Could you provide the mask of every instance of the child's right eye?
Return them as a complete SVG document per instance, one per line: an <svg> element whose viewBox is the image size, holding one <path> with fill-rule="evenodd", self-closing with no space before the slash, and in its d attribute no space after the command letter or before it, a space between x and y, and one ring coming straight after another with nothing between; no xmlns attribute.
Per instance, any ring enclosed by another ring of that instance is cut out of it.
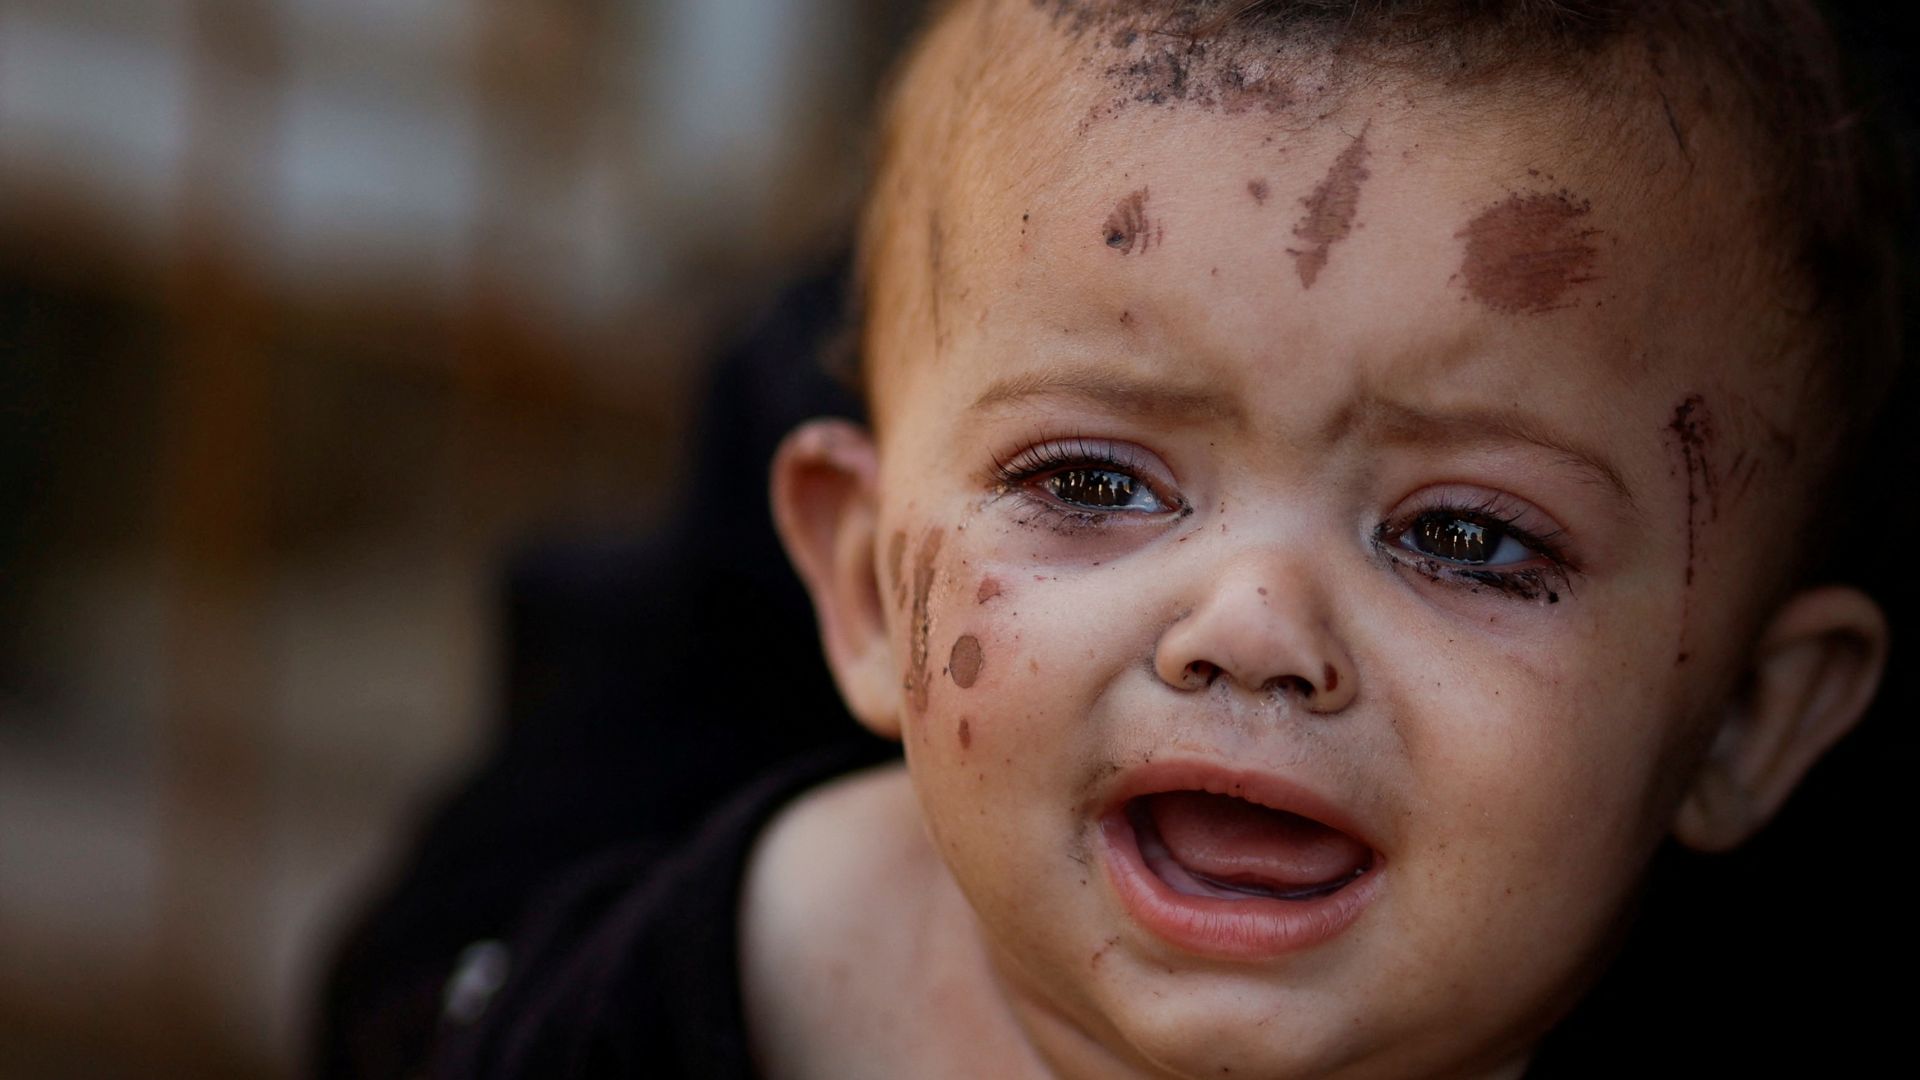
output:
<svg viewBox="0 0 1920 1080"><path fill-rule="evenodd" d="M1156 468L1149 453L1130 444L1085 438L1073 438L1042 443L1028 448L1006 460L995 460L994 477L1003 491L1020 493L1043 513L1050 513L1076 525L1095 526L1126 515L1155 516L1185 509L1175 496L1165 493L1166 481L1157 484L1149 477L1165 468Z"/></svg>

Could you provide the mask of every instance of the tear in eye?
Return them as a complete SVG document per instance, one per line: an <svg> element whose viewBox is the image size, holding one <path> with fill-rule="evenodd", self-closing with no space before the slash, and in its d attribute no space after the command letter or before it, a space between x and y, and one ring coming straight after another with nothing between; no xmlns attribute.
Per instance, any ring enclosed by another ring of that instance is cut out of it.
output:
<svg viewBox="0 0 1920 1080"><path fill-rule="evenodd" d="M1127 509L1151 512L1162 510L1160 502L1144 484L1134 477L1114 470L1094 468L1074 468L1059 471L1043 482L1052 495L1064 503L1083 508L1104 510Z"/></svg>

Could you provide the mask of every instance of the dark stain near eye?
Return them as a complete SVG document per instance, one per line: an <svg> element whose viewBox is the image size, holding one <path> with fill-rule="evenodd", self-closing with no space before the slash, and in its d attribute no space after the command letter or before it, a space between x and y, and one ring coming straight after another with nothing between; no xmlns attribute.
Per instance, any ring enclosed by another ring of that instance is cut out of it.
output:
<svg viewBox="0 0 1920 1080"><path fill-rule="evenodd" d="M1001 595L1003 591L1003 587L997 579L989 576L982 579L976 593L976 604L983 604Z"/></svg>
<svg viewBox="0 0 1920 1080"><path fill-rule="evenodd" d="M957 732L957 740L962 750L969 750L972 744L972 736L970 720L963 716L958 723Z"/></svg>
<svg viewBox="0 0 1920 1080"><path fill-rule="evenodd" d="M1368 153L1366 137L1367 127L1363 129L1336 158L1322 182L1301 201L1306 211L1293 229L1293 234L1308 245L1301 249L1289 249L1304 288L1310 288L1326 265L1333 245L1347 237L1353 228L1361 185L1370 176L1365 164Z"/></svg>
<svg viewBox="0 0 1920 1080"><path fill-rule="evenodd" d="M906 599L906 582L903 576L903 566L907 537L905 531L896 531L890 539L888 553L889 580L896 607L904 606Z"/></svg>
<svg viewBox="0 0 1920 1080"><path fill-rule="evenodd" d="M1271 191L1266 180L1259 178L1248 180L1247 191L1259 207L1264 205Z"/></svg>
<svg viewBox="0 0 1920 1080"><path fill-rule="evenodd" d="M1666 430L1680 458L1686 481L1687 541L1686 585L1693 583L1698 533L1717 516L1718 479L1711 462L1711 451L1715 436L1714 419L1702 396L1696 393L1687 395L1676 405Z"/></svg>
<svg viewBox="0 0 1920 1080"><path fill-rule="evenodd" d="M927 666L931 620L928 602L936 571L935 563L944 535L943 530L936 528L927 533L921 542L915 557L912 612L909 627L909 673L905 684L912 710L917 713L926 709L930 690Z"/></svg>
<svg viewBox="0 0 1920 1080"><path fill-rule="evenodd" d="M1121 199L1115 206L1103 225L1101 233L1103 243L1123 255L1144 252L1163 241L1164 228L1149 217L1145 208L1149 193L1148 188L1142 188Z"/></svg>
<svg viewBox="0 0 1920 1080"><path fill-rule="evenodd" d="M975 635L965 634L956 640L950 653L948 671L955 684L964 690L975 684L984 663L983 649Z"/></svg>
<svg viewBox="0 0 1920 1080"><path fill-rule="evenodd" d="M1470 294L1492 311L1514 314L1533 314L1556 310L1572 287L1594 280L1593 270L1599 254L1595 241L1600 231L1584 225L1591 205L1563 190L1555 193L1515 194L1483 211L1455 235L1466 243L1459 275Z"/></svg>

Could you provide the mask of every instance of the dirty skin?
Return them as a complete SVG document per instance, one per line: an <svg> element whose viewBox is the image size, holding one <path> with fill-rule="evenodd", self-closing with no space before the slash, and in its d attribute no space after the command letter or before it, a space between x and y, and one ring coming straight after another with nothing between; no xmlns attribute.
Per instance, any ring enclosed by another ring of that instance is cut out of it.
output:
<svg viewBox="0 0 1920 1080"><path fill-rule="evenodd" d="M1297 103L1312 87L1302 87L1299 75L1278 63L1270 36L1246 32L1246 26L1232 21L1234 5L1208 11L1181 11L1144 18L1125 0L1033 0L1033 6L1049 15L1054 27L1074 40L1091 46L1089 61L1117 96L1094 111L1094 118L1114 115L1127 107L1192 105L1234 113L1257 109L1281 111Z"/></svg>
<svg viewBox="0 0 1920 1080"><path fill-rule="evenodd" d="M944 280L944 235L939 212L935 210L929 213L927 246L929 269L929 310L934 330L936 349L944 343L946 336L941 292Z"/></svg>
<svg viewBox="0 0 1920 1080"><path fill-rule="evenodd" d="M1685 641L1700 533L1718 515L1718 477L1712 464L1711 453L1716 436L1715 418L1701 395L1694 392L1677 403L1665 432L1679 458L1686 485L1686 559L1682 599L1681 640ZM1682 647L1676 652L1675 665L1684 664L1690 654Z"/></svg>
<svg viewBox="0 0 1920 1080"><path fill-rule="evenodd" d="M1120 199L1102 226L1101 237L1104 244L1123 255L1143 253L1164 240L1164 228L1148 216L1146 208L1149 193L1147 188L1141 188Z"/></svg>
<svg viewBox="0 0 1920 1080"><path fill-rule="evenodd" d="M1539 314L1565 306L1567 294L1577 286L1594 280L1599 231L1586 225L1590 204L1564 191L1551 193L1514 194L1482 212L1455 234L1466 242L1458 277L1472 296L1491 311L1509 314Z"/></svg>
<svg viewBox="0 0 1920 1080"><path fill-rule="evenodd" d="M911 709L916 714L924 711L928 702L930 687L927 664L931 626L929 599L936 572L936 561L944 536L944 530L936 528L928 532L921 541L915 557L911 613L909 627L909 669L905 684Z"/></svg>
<svg viewBox="0 0 1920 1080"><path fill-rule="evenodd" d="M962 689L971 688L977 680L984 663L983 649L977 637L971 634L964 634L956 640L950 653L948 671L955 684Z"/></svg>
<svg viewBox="0 0 1920 1080"><path fill-rule="evenodd" d="M903 575L903 566L907 537L904 531L896 531L890 539L888 551L889 582L896 608L905 604L906 598L906 582Z"/></svg>
<svg viewBox="0 0 1920 1080"><path fill-rule="evenodd" d="M1694 579L1698 532L1717 516L1717 480L1709 455L1715 434L1713 417L1700 394L1690 394L1677 404L1667 427L1668 434L1681 458L1687 489L1687 558L1684 581L1690 586Z"/></svg>
<svg viewBox="0 0 1920 1080"><path fill-rule="evenodd" d="M1367 128L1363 127L1360 133L1342 150L1319 185L1307 196L1300 200L1306 211L1293 228L1293 234L1307 245L1303 248L1287 250L1294 260L1303 287L1310 289L1327 263L1332 246L1347 237L1353 228L1361 185L1369 176L1365 163L1368 153L1366 137Z"/></svg>

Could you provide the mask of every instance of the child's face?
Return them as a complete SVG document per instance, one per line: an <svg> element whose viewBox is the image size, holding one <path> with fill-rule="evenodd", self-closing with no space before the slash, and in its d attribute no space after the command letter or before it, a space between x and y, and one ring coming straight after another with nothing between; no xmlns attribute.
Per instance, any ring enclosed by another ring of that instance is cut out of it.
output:
<svg viewBox="0 0 1920 1080"><path fill-rule="evenodd" d="M933 840L977 913L998 970L1036 1041L1065 1055L1077 1032L1124 1061L1194 1075L1489 1070L1517 1061L1601 963L1651 850L1671 828L1736 682L1795 527L1775 517L1801 483L1797 367L1773 360L1780 334L1759 300L1737 184L1714 186L1732 155L1702 131L1683 158L1656 109L1637 127L1556 109L1521 117L1453 107L1443 93L1401 88L1357 95L1323 120L1138 107L1076 129L1085 99L1071 93L1000 135L927 222L937 298L884 364L876 554L908 761ZM1240 794L1323 823L1309 829L1225 795L1147 798L1168 789Z"/></svg>

